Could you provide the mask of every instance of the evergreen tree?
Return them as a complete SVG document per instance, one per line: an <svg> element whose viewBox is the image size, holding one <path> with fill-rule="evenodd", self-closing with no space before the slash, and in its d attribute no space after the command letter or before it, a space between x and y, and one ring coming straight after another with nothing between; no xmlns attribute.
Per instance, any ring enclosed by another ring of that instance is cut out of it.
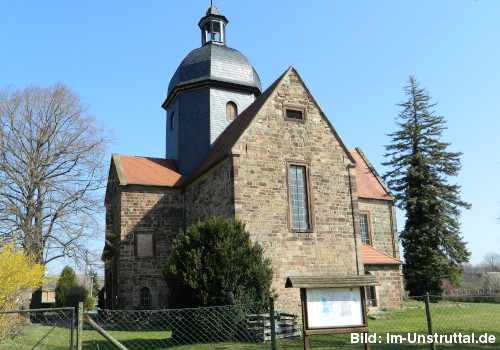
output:
<svg viewBox="0 0 500 350"><path fill-rule="evenodd" d="M98 277L97 272L93 271L91 271L90 276L91 274L92 282L92 297L96 298L98 295L100 290L100 286Z"/></svg>
<svg viewBox="0 0 500 350"><path fill-rule="evenodd" d="M273 272L269 259L264 258L263 249L258 243L252 243L243 223L235 220L225 220L221 216L211 220L190 226L185 232L178 235L174 242L172 253L163 271L164 278L171 293L169 301L171 307L179 308L188 307L213 306L259 302L266 305L271 294L271 285Z"/></svg>
<svg viewBox="0 0 500 350"><path fill-rule="evenodd" d="M60 277L56 285L55 289L55 293L56 305L59 307L63 307L68 306L66 299L68 292L71 288L77 285L76 275L73 269L69 266L65 266L61 273Z"/></svg>
<svg viewBox="0 0 500 350"><path fill-rule="evenodd" d="M402 108L397 123L399 130L388 135L392 138L391 144L386 146L386 161L383 165L391 167L384 177L395 196L399 207L405 211L407 220L404 229L400 234L401 241L404 251L403 273L407 289L412 296L423 295L427 292L434 294L442 294L442 281L446 279L459 284L463 271L462 264L467 262L470 254L459 232L459 220L461 209L471 207L468 203L461 200L459 192L460 186L448 182L449 177L456 176L460 169L460 153L446 151L450 144L439 141L446 127L444 117L434 115L433 108L437 103L430 103L431 98L426 89L420 88L419 82L410 75L409 84L404 90L408 99L398 105Z"/></svg>

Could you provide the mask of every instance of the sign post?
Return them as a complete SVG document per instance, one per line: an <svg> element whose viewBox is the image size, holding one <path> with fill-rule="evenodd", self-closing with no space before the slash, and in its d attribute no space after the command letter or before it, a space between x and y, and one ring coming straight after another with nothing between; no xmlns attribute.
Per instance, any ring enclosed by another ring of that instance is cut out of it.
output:
<svg viewBox="0 0 500 350"><path fill-rule="evenodd" d="M287 277L286 288L300 288L302 311L303 329L304 349L309 350L309 335L353 333L365 333L365 349L371 349L368 340L368 330L365 293L365 286L371 286L380 285L375 275L368 274L366 275L323 277Z"/></svg>

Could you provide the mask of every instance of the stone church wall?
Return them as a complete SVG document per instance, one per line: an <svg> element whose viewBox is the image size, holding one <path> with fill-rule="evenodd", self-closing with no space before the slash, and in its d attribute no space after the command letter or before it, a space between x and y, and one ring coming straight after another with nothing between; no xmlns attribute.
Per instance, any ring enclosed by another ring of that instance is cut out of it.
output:
<svg viewBox="0 0 500 350"><path fill-rule="evenodd" d="M358 201L360 211L369 212L371 230L372 240L372 246L376 249L384 253L399 259L399 249L397 239L397 233L395 227L395 216L393 203L390 201L367 199L360 198Z"/></svg>
<svg viewBox="0 0 500 350"><path fill-rule="evenodd" d="M300 275L350 275L363 274L359 236L355 238L353 222L353 205L357 211L356 198L351 196L351 185L347 155L334 135L331 127L321 115L319 110L297 76L291 72L285 79L272 100L268 101L233 151L242 155L234 159L235 193L235 217L244 221L253 239L261 243L266 249L266 254L274 264L274 286L278 293L277 308L298 312L299 290L284 288L287 276ZM313 229L306 232L294 232L290 229L287 168L288 161L305 162L310 169L310 198ZM305 121L285 120L283 113L284 106L302 107L306 112Z"/></svg>
<svg viewBox="0 0 500 350"><path fill-rule="evenodd" d="M131 309L139 307L139 293L142 287L150 288L152 298L151 303L152 308L162 308L166 307L167 298L166 293L166 285L159 276L161 271L160 266L165 261L171 250L173 239L180 231L182 214L182 193L181 189L140 186L127 186L122 190L121 207L122 224L120 250L118 261L118 309ZM154 250L153 257L136 257L135 241L137 233L152 233L154 238Z"/></svg>
<svg viewBox="0 0 500 350"><path fill-rule="evenodd" d="M402 280L400 266L395 264L393 265L369 265L365 266L366 270L371 272L376 276L377 276L380 282L380 286L376 286L375 290L377 301L377 306L382 306L386 308L393 308L400 309L403 307L402 302Z"/></svg>
<svg viewBox="0 0 500 350"><path fill-rule="evenodd" d="M186 227L198 222L208 220L215 216L221 216L225 218L234 218L234 192L232 159L227 159L207 173L203 175L193 183L187 186L185 191L186 211Z"/></svg>

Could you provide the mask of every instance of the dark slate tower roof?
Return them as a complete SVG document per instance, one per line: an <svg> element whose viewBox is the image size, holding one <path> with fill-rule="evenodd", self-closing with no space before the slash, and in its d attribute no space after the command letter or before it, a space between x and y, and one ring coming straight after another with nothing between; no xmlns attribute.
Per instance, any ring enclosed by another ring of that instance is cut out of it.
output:
<svg viewBox="0 0 500 350"><path fill-rule="evenodd" d="M259 77L247 58L237 50L230 48L226 46L225 26L228 22L224 16L221 16L215 6L210 6L205 15L199 22L199 26L202 31L202 46L190 52L181 63L174 74L169 84L168 89L167 98L162 107L167 108L170 103L174 99L177 92L198 87L204 83L215 85L229 85L236 90L251 92L256 96L260 95L262 88Z"/></svg>
<svg viewBox="0 0 500 350"><path fill-rule="evenodd" d="M168 95L175 87L201 81L209 80L232 83L256 88L262 90L261 83L258 75L246 57L238 51L224 45L208 42L205 45L190 52L180 65L171 80L168 89Z"/></svg>

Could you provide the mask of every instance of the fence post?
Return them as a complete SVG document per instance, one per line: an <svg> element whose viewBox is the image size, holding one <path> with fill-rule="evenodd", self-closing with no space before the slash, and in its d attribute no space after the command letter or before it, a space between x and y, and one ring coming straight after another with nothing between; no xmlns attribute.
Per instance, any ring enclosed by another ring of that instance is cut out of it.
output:
<svg viewBox="0 0 500 350"><path fill-rule="evenodd" d="M70 334L70 350L73 350L74 342L74 334L75 316L75 308L71 308L71 317Z"/></svg>
<svg viewBox="0 0 500 350"><path fill-rule="evenodd" d="M428 330L428 334L432 336L434 334L432 326L432 321L430 309L430 303L429 294L427 291L425 301L427 320ZM435 350L436 349L435 344L433 341L430 345L431 350Z"/></svg>
<svg viewBox="0 0 500 350"><path fill-rule="evenodd" d="M270 304L270 318L271 338L271 348L272 350L276 350L276 338L275 321L274 302L274 298L272 297L269 298Z"/></svg>
<svg viewBox="0 0 500 350"><path fill-rule="evenodd" d="M83 323L83 302L80 302L78 306L78 316L77 336L77 350L82 350L82 343Z"/></svg>

